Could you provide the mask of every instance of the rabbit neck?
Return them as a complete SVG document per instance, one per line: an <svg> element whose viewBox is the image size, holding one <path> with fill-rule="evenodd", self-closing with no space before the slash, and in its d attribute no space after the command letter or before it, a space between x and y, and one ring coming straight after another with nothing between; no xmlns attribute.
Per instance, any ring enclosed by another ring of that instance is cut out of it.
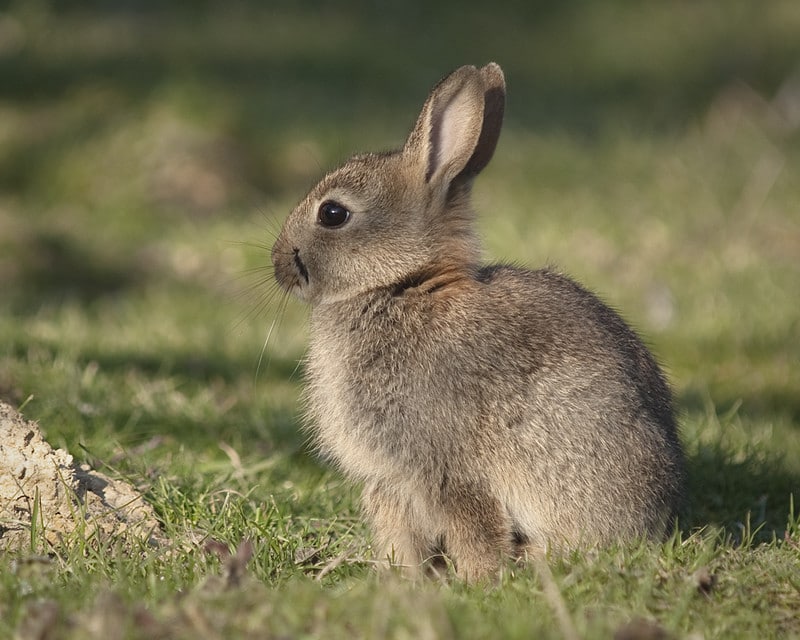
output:
<svg viewBox="0 0 800 640"><path fill-rule="evenodd" d="M306 370L309 417L320 450L338 463L345 472L361 480L390 475L403 468L408 473L432 474L443 463L432 448L421 453L415 444L431 436L430 419L419 404L420 385L425 386L431 359L442 361L435 351L448 348L449 340L440 341L431 334L429 324L445 304L441 296L454 296L477 283L467 271L459 270L408 281L401 286L376 289L345 300L313 307L311 317L311 339Z"/></svg>
<svg viewBox="0 0 800 640"><path fill-rule="evenodd" d="M475 265L452 264L440 265L434 270L430 269L423 269L406 277L389 288L394 298L412 293L419 294L438 294L459 289L461 285L474 281L479 267Z"/></svg>

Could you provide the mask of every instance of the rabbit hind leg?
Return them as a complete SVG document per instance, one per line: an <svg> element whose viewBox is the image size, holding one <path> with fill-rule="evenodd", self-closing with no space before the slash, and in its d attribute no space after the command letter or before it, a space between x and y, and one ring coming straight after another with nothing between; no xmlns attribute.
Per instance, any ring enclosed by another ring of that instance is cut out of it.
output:
<svg viewBox="0 0 800 640"><path fill-rule="evenodd" d="M448 555L452 558L459 576L469 582L479 582L496 577L503 562L513 555L514 549L512 529L512 522L498 500L472 487L457 491L450 489L446 509L445 547Z"/></svg>

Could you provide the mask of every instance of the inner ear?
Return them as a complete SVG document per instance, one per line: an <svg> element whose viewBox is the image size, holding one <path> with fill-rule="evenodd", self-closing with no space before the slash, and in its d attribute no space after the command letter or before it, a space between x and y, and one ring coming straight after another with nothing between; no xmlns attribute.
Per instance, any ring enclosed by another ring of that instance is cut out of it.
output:
<svg viewBox="0 0 800 640"><path fill-rule="evenodd" d="M425 178L428 183L438 174L449 182L462 171L469 161L479 140L483 119L483 99L482 92L476 92L472 86L465 86L451 97L445 104L435 105L431 113L427 169Z"/></svg>

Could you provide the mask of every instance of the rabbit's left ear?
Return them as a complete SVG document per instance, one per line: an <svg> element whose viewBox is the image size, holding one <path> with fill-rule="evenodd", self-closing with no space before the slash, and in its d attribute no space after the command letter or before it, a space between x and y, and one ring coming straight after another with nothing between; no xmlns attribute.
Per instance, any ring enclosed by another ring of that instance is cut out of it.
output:
<svg viewBox="0 0 800 640"><path fill-rule="evenodd" d="M456 70L437 84L426 101L404 148L404 152L424 173L424 180L431 185L448 184L467 166L479 139L483 121L484 101L483 83L479 72L474 66L465 66Z"/></svg>
<svg viewBox="0 0 800 640"><path fill-rule="evenodd" d="M407 141L404 150L423 171L425 181L430 184L448 186L457 177L473 178L487 165L493 154L501 130L505 100L505 84L502 71L498 65L491 63L479 70L472 66L461 67L442 80L431 92Z"/></svg>

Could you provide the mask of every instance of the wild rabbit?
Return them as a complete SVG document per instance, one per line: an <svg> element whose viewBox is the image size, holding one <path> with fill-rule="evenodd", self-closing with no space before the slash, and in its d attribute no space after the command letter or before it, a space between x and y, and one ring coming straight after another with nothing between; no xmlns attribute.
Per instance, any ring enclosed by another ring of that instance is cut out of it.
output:
<svg viewBox="0 0 800 640"><path fill-rule="evenodd" d="M445 553L462 578L473 581L493 576L506 558L557 548L604 544L641 537L662 538L671 528L684 488L683 456L676 430L670 391L652 355L620 317L585 288L549 269L532 271L505 265L482 266L470 198L472 180L489 163L499 138L505 103L505 80L499 65L492 63L480 69L464 65L438 83L431 92L402 150L356 155L323 178L288 216L271 252L278 285L311 304L311 339L307 363L307 401L310 427L319 451L355 480L364 483L363 506L372 526L377 557L416 573L426 560Z"/></svg>

